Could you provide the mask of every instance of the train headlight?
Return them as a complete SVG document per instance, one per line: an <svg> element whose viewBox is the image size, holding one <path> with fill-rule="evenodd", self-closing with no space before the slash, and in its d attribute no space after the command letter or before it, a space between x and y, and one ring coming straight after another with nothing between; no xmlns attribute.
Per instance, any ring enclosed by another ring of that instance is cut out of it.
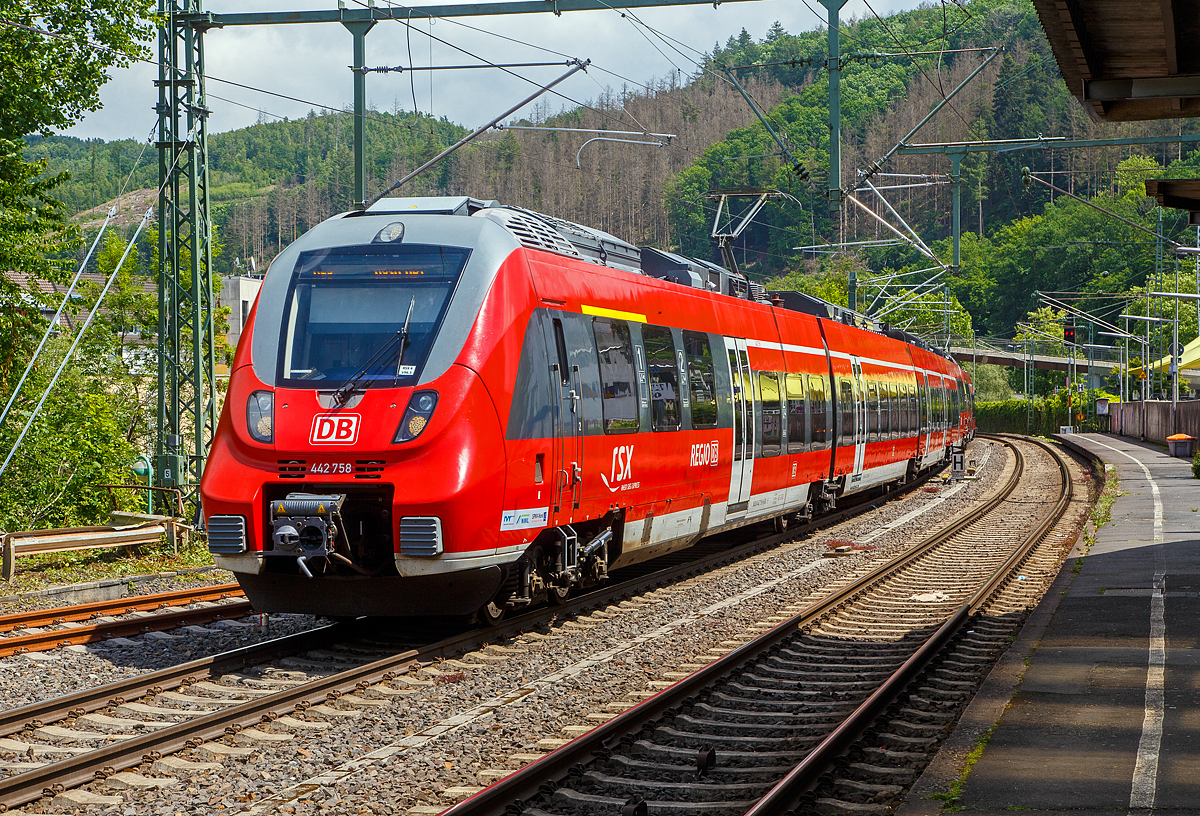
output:
<svg viewBox="0 0 1200 816"><path fill-rule="evenodd" d="M402 240L404 235L404 224L401 222L394 222L385 226L375 237L374 242L383 243L398 242Z"/></svg>
<svg viewBox="0 0 1200 816"><path fill-rule="evenodd" d="M436 407L438 398L437 391L419 391L413 393L410 399L401 422L393 439L394 444L410 441L418 437L426 427Z"/></svg>
<svg viewBox="0 0 1200 816"><path fill-rule="evenodd" d="M252 438L256 441L263 443L271 443L273 439L273 391L255 391L250 395L247 405L247 427Z"/></svg>

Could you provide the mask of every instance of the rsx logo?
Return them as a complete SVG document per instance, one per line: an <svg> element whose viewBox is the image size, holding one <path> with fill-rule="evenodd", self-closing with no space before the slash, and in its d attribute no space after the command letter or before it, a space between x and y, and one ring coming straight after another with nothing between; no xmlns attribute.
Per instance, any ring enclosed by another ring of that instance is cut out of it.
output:
<svg viewBox="0 0 1200 816"><path fill-rule="evenodd" d="M314 418L310 438L311 443L317 445L351 445L356 444L362 415L354 414L339 414L335 415L318 416Z"/></svg>
<svg viewBox="0 0 1200 816"><path fill-rule="evenodd" d="M633 445L614 447L613 452L611 476L607 477L601 473L601 478L605 485L611 492L615 492L623 487L628 487L629 485L621 485L621 483L631 478L631 469Z"/></svg>

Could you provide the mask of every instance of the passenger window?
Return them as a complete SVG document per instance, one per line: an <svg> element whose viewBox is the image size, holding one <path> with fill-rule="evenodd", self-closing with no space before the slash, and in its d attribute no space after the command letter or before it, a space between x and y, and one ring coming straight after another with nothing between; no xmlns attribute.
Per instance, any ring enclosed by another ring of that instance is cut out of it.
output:
<svg viewBox="0 0 1200 816"><path fill-rule="evenodd" d="M780 455L782 440L782 419L778 375L774 373L759 372L758 377L759 392L761 400L762 432L762 455L766 457Z"/></svg>
<svg viewBox="0 0 1200 816"><path fill-rule="evenodd" d="M717 427L717 408L713 357L707 335L698 332L684 331L683 336L687 365L688 384L690 396L692 423L692 428Z"/></svg>
<svg viewBox="0 0 1200 816"><path fill-rule="evenodd" d="M875 381L869 381L866 386L867 393L866 398L867 422L867 441L873 442L878 440L879 426L879 403L877 387Z"/></svg>
<svg viewBox="0 0 1200 816"><path fill-rule="evenodd" d="M669 329L655 326L643 326L642 335L648 368L651 405L652 427L654 431L673 431L682 427L678 377L673 340Z"/></svg>
<svg viewBox="0 0 1200 816"><path fill-rule="evenodd" d="M605 318L593 318L593 330L596 341L602 387L602 409L605 431L616 433L637 431L639 427L638 400L633 352L629 328L625 323Z"/></svg>
<svg viewBox="0 0 1200 816"><path fill-rule="evenodd" d="M728 356L732 377L732 388L734 423L734 437L733 460L738 462L743 458L742 453L744 432L743 425L743 414L745 410L745 397L742 379L742 372L736 350L728 349Z"/></svg>
<svg viewBox="0 0 1200 816"><path fill-rule="evenodd" d="M785 377L785 392L787 408L787 417L788 453L792 454L802 452L808 449L807 397L804 380L806 375L789 373Z"/></svg>
<svg viewBox="0 0 1200 816"><path fill-rule="evenodd" d="M889 429L893 438L897 436L900 429L900 387L898 383L893 382L888 384L889 396L889 404L890 420Z"/></svg>
<svg viewBox="0 0 1200 816"><path fill-rule="evenodd" d="M811 441L815 449L828 448L829 440L828 418L829 408L827 381L825 375L809 375L807 378L810 422L811 426Z"/></svg>
<svg viewBox="0 0 1200 816"><path fill-rule="evenodd" d="M841 413L841 445L855 444L855 433L856 413L853 383L849 378L839 378L839 409Z"/></svg>

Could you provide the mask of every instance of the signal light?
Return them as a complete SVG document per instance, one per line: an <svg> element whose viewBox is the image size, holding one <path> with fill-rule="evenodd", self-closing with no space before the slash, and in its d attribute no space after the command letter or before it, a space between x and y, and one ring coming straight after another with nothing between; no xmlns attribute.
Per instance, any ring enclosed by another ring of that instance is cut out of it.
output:
<svg viewBox="0 0 1200 816"><path fill-rule="evenodd" d="M1064 342L1073 344L1075 341L1075 327L1073 323L1068 323L1064 325Z"/></svg>

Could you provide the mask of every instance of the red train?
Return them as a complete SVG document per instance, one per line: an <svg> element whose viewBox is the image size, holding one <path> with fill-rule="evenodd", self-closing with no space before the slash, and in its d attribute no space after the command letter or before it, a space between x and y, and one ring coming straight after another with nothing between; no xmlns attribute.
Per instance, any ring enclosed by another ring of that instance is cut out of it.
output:
<svg viewBox="0 0 1200 816"><path fill-rule="evenodd" d="M209 545L217 564L233 571L256 609L340 616L478 613L485 621L540 600L559 601L574 587L604 580L609 570L691 545L706 535L752 523L820 513L846 494L905 479L947 458L950 447L973 433L972 387L959 365L897 330L880 330L866 318L798 293L771 293L716 265L626 243L608 234L524 210L466 198L385 199L364 212L338 215L313 229L277 256L266 276L236 353L228 394L200 489Z"/></svg>

